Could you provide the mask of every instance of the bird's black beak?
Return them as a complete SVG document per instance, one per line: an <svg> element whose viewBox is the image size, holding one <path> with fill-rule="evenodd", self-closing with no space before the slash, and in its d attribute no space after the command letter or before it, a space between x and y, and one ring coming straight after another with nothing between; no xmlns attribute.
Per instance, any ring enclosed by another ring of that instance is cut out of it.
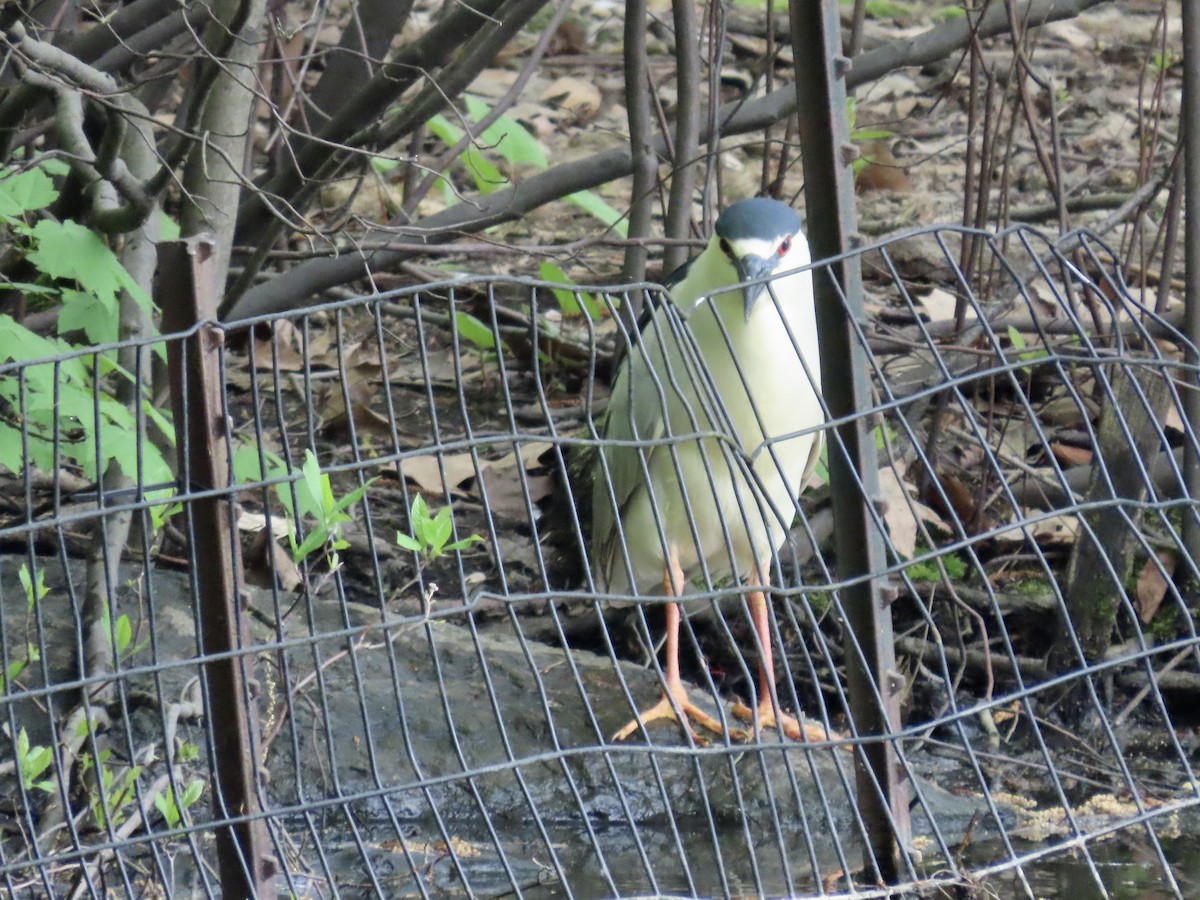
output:
<svg viewBox="0 0 1200 900"><path fill-rule="evenodd" d="M736 267L739 280L744 282L762 278L768 275L773 271L776 261L772 258L765 258L751 255L740 258L736 261ZM743 289L744 297L744 309L745 319L748 324L756 302L766 287L765 281L755 284L749 284Z"/></svg>

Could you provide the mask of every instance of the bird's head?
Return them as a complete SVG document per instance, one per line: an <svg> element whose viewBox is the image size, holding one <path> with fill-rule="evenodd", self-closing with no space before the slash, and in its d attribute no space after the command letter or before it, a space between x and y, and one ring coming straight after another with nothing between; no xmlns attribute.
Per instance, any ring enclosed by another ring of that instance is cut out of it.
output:
<svg viewBox="0 0 1200 900"><path fill-rule="evenodd" d="M764 279L776 271L785 271L805 265L811 261L807 241L802 231L800 216L784 203L768 198L753 198L735 203L725 209L715 222L715 231L710 248L722 254L733 268L739 282L760 281L743 288L745 318L748 323L756 303L766 286Z"/></svg>

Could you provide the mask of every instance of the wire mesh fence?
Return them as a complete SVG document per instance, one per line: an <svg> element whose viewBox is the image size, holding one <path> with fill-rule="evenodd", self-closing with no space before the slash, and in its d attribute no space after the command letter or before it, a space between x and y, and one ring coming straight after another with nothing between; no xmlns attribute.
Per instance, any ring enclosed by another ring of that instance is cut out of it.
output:
<svg viewBox="0 0 1200 900"><path fill-rule="evenodd" d="M668 722L613 741L613 732L661 693L662 596L602 595L589 560L588 509L613 358L632 350L613 305L652 297L652 286L617 293L507 279L450 281L230 326L218 351L234 488L212 491L170 475L171 445L149 367L115 368L115 348L0 364L3 510L0 514L4 821L0 874L14 895L220 895L216 863L224 824L257 821L265 827L280 889L296 896L887 896L857 802L855 769L872 743L892 742L904 771L913 826L901 863L907 890L934 894L967 884L1000 896L1041 896L1055 889L1054 861L1069 860L1076 879L1057 888L1117 897L1112 858L1135 858L1162 896L1189 896L1197 876L1184 849L1197 821L1197 509L1184 472L1198 441L1184 410L1197 368L1177 312L1130 288L1105 245L1093 237L924 229L860 251L872 317L859 325L877 402L862 412L877 442L881 494L869 504L888 551L887 586L901 671L874 674L905 683L904 728L892 735L862 734L849 711L844 672L860 641L846 626L823 463L796 505L787 542L768 566L779 706L820 724L829 740L804 741L746 727L731 714L733 700L755 705L757 647L740 578L703 572L685 585L681 662L694 699L734 733L697 738ZM217 495L234 530L247 627L235 652L252 674L240 702L257 717L257 811L212 804L214 748L233 717L210 695L196 586L215 549L194 539L195 504ZM931 264L916 277L897 260L917 244ZM126 413L113 391L130 385L145 402ZM116 460L128 480L96 483ZM198 330L162 342L198 343ZM679 446L695 434L652 439ZM829 426L827 455L841 451ZM731 450L722 465L748 465Z"/></svg>

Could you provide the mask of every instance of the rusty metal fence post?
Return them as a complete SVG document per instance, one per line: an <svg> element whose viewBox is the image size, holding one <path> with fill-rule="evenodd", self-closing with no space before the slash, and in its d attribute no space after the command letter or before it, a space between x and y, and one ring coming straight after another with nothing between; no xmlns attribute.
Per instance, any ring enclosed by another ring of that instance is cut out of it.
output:
<svg viewBox="0 0 1200 900"><path fill-rule="evenodd" d="M843 592L850 626L863 652L846 654L852 716L856 737L880 739L862 744L857 751L856 777L859 808L868 831L867 867L876 867L885 883L901 882L910 830L906 781L894 742L886 738L900 729L899 701L904 681L896 669L891 618L878 580L885 567L884 543L867 502L879 498L877 465L870 421L854 413L871 405L865 350L855 336L855 320L864 317L860 263L856 255L820 268L815 281L825 401L833 419L855 417L834 429L830 442L829 467L835 523L835 542L840 579L853 581ZM851 62L842 55L838 6L833 0L791 0L789 7L804 166L807 226L814 259L832 258L847 252L857 242L845 82Z"/></svg>
<svg viewBox="0 0 1200 900"><path fill-rule="evenodd" d="M214 819L235 821L215 831L222 893L227 898L274 896L276 864L258 798L256 749L260 746L256 714L249 690L252 674L247 623L240 595L241 563L230 498L214 493L187 501L184 515L190 518L191 558L203 654L213 658L204 664L204 693L210 745ZM191 337L168 343L170 378L180 478L184 493L222 491L230 482L227 419L222 398L220 356L224 335L216 321L217 299L209 260L214 247L203 237L162 245L163 332L195 331ZM219 722L214 719L213 710L223 711Z"/></svg>

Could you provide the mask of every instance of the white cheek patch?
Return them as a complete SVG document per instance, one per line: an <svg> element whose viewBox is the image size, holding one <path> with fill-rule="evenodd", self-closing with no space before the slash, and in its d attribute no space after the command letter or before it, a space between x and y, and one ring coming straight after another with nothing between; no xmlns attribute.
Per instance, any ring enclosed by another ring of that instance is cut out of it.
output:
<svg viewBox="0 0 1200 900"><path fill-rule="evenodd" d="M781 236L773 241L756 238L747 238L729 242L735 257L740 258L750 255L768 259L776 255L780 244L787 236Z"/></svg>

